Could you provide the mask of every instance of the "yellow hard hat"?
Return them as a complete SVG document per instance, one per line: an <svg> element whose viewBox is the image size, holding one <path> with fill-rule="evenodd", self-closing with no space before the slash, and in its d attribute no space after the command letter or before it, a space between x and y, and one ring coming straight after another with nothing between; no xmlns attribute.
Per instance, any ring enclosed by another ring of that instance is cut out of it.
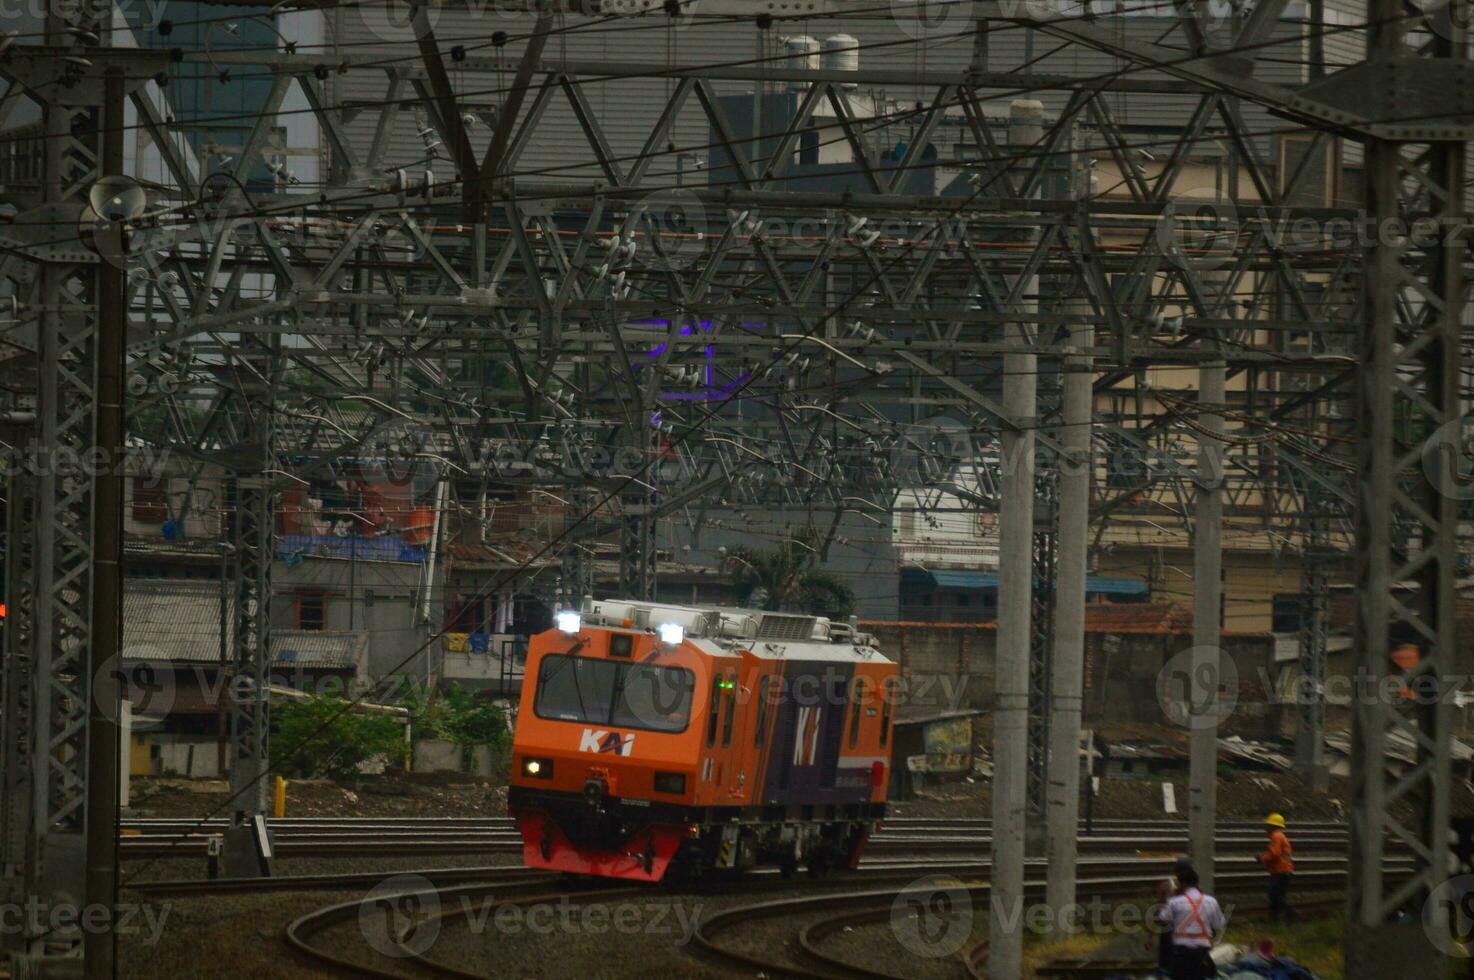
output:
<svg viewBox="0 0 1474 980"><path fill-rule="evenodd" d="M1282 829L1286 828L1286 822L1284 817L1279 813L1271 813L1264 819L1264 824Z"/></svg>

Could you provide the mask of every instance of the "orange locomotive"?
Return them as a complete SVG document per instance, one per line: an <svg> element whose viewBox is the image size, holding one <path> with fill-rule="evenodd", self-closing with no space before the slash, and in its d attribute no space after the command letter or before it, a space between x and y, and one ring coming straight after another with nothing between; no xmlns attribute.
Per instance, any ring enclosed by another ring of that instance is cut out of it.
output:
<svg viewBox="0 0 1474 980"><path fill-rule="evenodd" d="M528 867L639 880L661 880L670 869L692 877L709 868L744 868L759 863L776 864L790 875L802 862L815 874L833 866L853 866L877 820L884 814L897 669L852 627L809 616L746 610L706 610L639 602L586 600L582 612L558 612L557 627L532 638L516 727L509 807L518 823Z"/></svg>

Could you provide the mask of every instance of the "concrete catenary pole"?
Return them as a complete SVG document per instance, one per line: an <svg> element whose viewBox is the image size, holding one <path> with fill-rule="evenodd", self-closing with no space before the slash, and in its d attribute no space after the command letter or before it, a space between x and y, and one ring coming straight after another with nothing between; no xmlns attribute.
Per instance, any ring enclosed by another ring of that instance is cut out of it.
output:
<svg viewBox="0 0 1474 980"><path fill-rule="evenodd" d="M1069 343L1074 352L1065 358L1062 398L1063 450L1058 479L1059 518L1053 627L1053 674L1046 816L1047 854L1048 859L1046 901L1056 917L1075 902L1080 769L1078 742L1082 709L1090 492L1092 470L1093 360L1089 353L1094 343L1094 325L1087 319L1071 326ZM1089 302L1072 304L1077 315L1088 317Z"/></svg>
<svg viewBox="0 0 1474 980"><path fill-rule="evenodd" d="M1005 341L1017 350L1004 355L1003 411L1016 427L1006 425L1002 436L1003 470L1000 515L1000 560L995 708L992 866L990 908L989 973L996 980L1014 980L1022 971L1023 876L1026 814L1027 725L1032 589L1032 556L1037 356L1030 351L1030 338L1025 325L1038 311L1038 279L1024 284L1018 319L1007 323ZM1042 139L1043 105L1036 100L1018 100L1011 105L1009 143L1014 148L1033 146Z"/></svg>
<svg viewBox="0 0 1474 980"><path fill-rule="evenodd" d="M1201 405L1197 486L1193 540L1194 558L1193 646L1188 667L1190 675L1186 685L1190 731L1189 815L1190 854L1205 891L1213 888L1215 849L1217 743L1221 678L1222 542L1223 415L1226 365L1221 359L1205 363L1200 370L1199 401Z"/></svg>

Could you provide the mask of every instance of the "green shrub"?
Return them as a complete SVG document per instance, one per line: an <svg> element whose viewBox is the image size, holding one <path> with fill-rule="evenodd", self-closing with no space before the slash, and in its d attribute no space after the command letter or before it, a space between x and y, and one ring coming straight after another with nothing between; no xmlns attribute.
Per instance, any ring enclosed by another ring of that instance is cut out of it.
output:
<svg viewBox="0 0 1474 980"><path fill-rule="evenodd" d="M315 695L306 700L273 704L271 714L273 732L270 742L270 761L272 770L284 776L306 778L325 776L336 780L357 775L359 764L378 755L386 756L391 763L403 763L406 754L402 720L377 713L359 713L352 710L347 701L328 695Z"/></svg>
<svg viewBox="0 0 1474 980"><path fill-rule="evenodd" d="M466 748L482 745L500 746L509 741L509 733L504 712L491 702L454 683L439 693L433 700L427 697L424 685L406 680L399 688L405 692L401 702L412 714L413 738L451 741Z"/></svg>

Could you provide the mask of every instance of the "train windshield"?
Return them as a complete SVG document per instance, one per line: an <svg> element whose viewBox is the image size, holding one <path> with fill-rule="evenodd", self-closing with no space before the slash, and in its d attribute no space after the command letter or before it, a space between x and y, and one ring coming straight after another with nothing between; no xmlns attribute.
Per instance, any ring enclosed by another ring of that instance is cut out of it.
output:
<svg viewBox="0 0 1474 980"><path fill-rule="evenodd" d="M647 665L564 655L545 655L539 666L534 706L535 714L545 719L668 732L683 732L690 720L695 680L693 672L683 667Z"/></svg>

